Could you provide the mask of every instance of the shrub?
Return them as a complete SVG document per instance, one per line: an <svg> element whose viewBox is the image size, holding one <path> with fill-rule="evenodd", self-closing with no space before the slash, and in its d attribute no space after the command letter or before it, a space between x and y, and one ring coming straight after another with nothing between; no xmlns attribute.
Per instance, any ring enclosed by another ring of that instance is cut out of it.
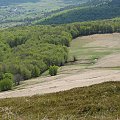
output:
<svg viewBox="0 0 120 120"><path fill-rule="evenodd" d="M11 90L13 85L13 75L10 73L6 73L2 75L2 80L0 82L0 91L4 91Z"/></svg>
<svg viewBox="0 0 120 120"><path fill-rule="evenodd" d="M21 68L21 72L20 70L21 73L20 73L24 80L30 79L31 77L31 71L26 68Z"/></svg>
<svg viewBox="0 0 120 120"><path fill-rule="evenodd" d="M3 91L11 90L13 85L13 81L10 79L4 79L0 81L0 90Z"/></svg>
<svg viewBox="0 0 120 120"><path fill-rule="evenodd" d="M58 75L57 74L58 70L58 66L57 66L53 65L55 66L50 66L49 70L49 74L52 76Z"/></svg>
<svg viewBox="0 0 120 120"><path fill-rule="evenodd" d="M13 75L10 73L6 73L4 74L3 75L3 79L8 79L13 80Z"/></svg>
<svg viewBox="0 0 120 120"><path fill-rule="evenodd" d="M35 66L32 71L32 77L39 77L40 73L40 71L38 67L36 66Z"/></svg>

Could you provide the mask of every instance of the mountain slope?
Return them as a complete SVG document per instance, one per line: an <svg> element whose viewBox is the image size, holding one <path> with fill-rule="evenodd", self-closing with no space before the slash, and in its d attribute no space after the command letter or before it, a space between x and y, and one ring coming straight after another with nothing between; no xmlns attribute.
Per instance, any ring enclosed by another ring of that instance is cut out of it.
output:
<svg viewBox="0 0 120 120"><path fill-rule="evenodd" d="M78 7L63 11L46 18L37 22L37 24L61 24L75 22L80 22L94 20L104 19L108 19L116 17L119 17L120 15L120 1L118 0L108 1L110 0L102 0L98 1L94 0L92 1L90 3L90 1L83 6L78 6Z"/></svg>

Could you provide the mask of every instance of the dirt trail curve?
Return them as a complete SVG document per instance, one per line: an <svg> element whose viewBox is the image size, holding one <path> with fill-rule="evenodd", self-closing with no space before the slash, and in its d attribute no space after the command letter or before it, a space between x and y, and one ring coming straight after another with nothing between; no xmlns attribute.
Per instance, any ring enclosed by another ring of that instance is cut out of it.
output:
<svg viewBox="0 0 120 120"><path fill-rule="evenodd" d="M44 82L38 84L30 85L24 88L24 89L12 91L8 91L6 92L0 93L0 98L6 98L17 97L28 96L32 96L38 94L42 95L41 94L57 92L71 89L76 87L80 87L87 86L104 82L111 81L120 81L120 70L91 70L84 72L74 75L73 75L63 78L58 77L56 80L55 77L52 77L52 79L54 79L49 81L50 77L46 77Z"/></svg>

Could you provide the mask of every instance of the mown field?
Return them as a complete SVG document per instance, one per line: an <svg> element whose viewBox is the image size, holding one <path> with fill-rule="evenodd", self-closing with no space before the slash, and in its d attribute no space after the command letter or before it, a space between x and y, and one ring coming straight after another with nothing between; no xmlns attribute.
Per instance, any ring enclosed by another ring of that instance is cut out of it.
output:
<svg viewBox="0 0 120 120"><path fill-rule="evenodd" d="M89 87L78 88L63 92L62 92L40 96L25 97L19 98L4 99L0 99L0 119L5 120L34 120L84 120L119 120L120 118L120 101L119 103L120 97L120 82L109 82L107 83L103 83L98 85L94 85Z"/></svg>

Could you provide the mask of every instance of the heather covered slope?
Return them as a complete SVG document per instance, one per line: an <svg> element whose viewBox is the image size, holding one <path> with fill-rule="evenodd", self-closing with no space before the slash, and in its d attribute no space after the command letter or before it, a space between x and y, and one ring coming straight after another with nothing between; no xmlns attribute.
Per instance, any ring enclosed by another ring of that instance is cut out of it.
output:
<svg viewBox="0 0 120 120"><path fill-rule="evenodd" d="M65 119L74 120L80 120L78 119L87 120L115 120L120 118L120 101L119 103L120 97L120 82L108 82L110 83L105 83L88 87L78 88L63 92L62 92L40 96L25 97L19 98L4 99L0 99L0 118L2 119L13 118L19 120L28 120L32 118L32 119L36 120L40 119L57 120L67 120Z"/></svg>

